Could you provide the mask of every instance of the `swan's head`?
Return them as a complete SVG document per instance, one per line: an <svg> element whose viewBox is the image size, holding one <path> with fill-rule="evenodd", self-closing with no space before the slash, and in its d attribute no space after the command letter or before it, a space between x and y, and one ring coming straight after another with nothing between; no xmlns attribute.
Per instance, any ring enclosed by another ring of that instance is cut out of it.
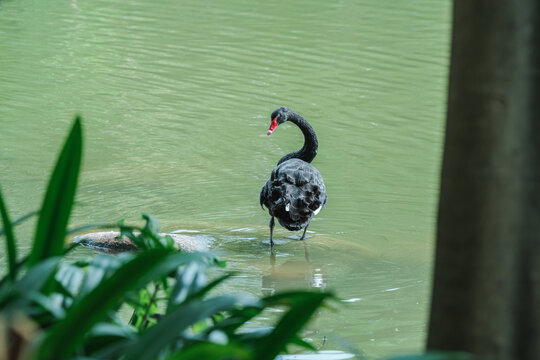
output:
<svg viewBox="0 0 540 360"><path fill-rule="evenodd" d="M270 127L267 133L267 135L271 135L273 132L277 127L279 125L283 123L288 120L289 115L293 113L289 108L284 107L280 107L272 112L271 117L271 122Z"/></svg>

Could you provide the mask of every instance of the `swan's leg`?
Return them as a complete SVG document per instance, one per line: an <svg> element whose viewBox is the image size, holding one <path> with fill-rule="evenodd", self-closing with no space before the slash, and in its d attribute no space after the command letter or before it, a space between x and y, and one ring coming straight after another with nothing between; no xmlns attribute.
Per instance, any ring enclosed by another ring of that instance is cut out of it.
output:
<svg viewBox="0 0 540 360"><path fill-rule="evenodd" d="M303 241L308 227L310 223L308 223L308 224L305 228L302 236L300 240L301 240Z"/></svg>
<svg viewBox="0 0 540 360"><path fill-rule="evenodd" d="M272 248L274 244L273 241L273 230L275 225L274 216L272 216L269 224L270 230L270 244Z"/></svg>

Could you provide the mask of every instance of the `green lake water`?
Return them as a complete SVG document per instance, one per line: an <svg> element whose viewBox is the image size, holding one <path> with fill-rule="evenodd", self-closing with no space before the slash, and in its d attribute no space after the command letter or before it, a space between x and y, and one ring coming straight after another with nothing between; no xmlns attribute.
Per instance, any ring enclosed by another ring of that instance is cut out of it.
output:
<svg viewBox="0 0 540 360"><path fill-rule="evenodd" d="M62 1L0 0L0 183L13 218L39 207L48 176L75 113L82 114L85 138L83 168L72 225L122 220L139 224L143 212L157 216L163 231L180 230L212 240L211 246L228 262L228 268L241 272L220 291L262 294L293 287L315 287L333 291L343 300L338 312L322 311L304 335L321 349L348 351L351 345L373 359L422 350L426 331L446 93L450 22L450 1L264 1L156 1L80 0ZM316 130L321 147L313 164L324 175L329 202L309 227L307 246L311 263L306 262L303 244L288 237L300 235L277 226L275 236L288 242L275 248L275 264L272 268L267 240L269 215L259 207L259 191L281 156L302 146L302 133L292 124L281 125L270 138L266 136L272 110L285 105L303 115ZM32 236L33 222L17 228L21 239ZM81 248L75 256L89 256L93 252ZM21 252L28 251L28 241L21 243ZM270 325L263 316L256 325Z"/></svg>

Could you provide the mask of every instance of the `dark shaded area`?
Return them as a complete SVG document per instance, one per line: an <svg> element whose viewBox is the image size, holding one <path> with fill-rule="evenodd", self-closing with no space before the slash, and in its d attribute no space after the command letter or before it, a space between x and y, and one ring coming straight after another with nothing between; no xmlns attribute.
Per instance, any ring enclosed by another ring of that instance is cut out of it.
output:
<svg viewBox="0 0 540 360"><path fill-rule="evenodd" d="M458 350L470 351L480 359L540 359L540 126L538 122L540 115L540 6L537 0L509 1L474 1L454 0L453 36L446 135L441 184L433 297L427 349Z"/></svg>

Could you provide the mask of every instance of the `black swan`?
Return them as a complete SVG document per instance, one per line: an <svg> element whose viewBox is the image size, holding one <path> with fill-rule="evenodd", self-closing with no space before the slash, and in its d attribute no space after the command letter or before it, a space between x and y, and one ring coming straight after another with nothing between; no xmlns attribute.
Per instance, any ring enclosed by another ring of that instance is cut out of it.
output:
<svg viewBox="0 0 540 360"><path fill-rule="evenodd" d="M299 150L283 156L273 170L270 178L262 188L260 194L260 204L266 206L271 217L270 224L270 245L273 246L273 230L275 223L274 218L277 218L280 224L290 231L305 229L300 240L304 240L305 234L313 216L317 214L325 205L327 201L325 186L320 172L310 164L317 154L318 144L316 135L310 124L300 115L284 106L275 110L271 115L271 125L266 135L272 134L276 127L286 121L290 121L298 126L304 134L304 146Z"/></svg>

